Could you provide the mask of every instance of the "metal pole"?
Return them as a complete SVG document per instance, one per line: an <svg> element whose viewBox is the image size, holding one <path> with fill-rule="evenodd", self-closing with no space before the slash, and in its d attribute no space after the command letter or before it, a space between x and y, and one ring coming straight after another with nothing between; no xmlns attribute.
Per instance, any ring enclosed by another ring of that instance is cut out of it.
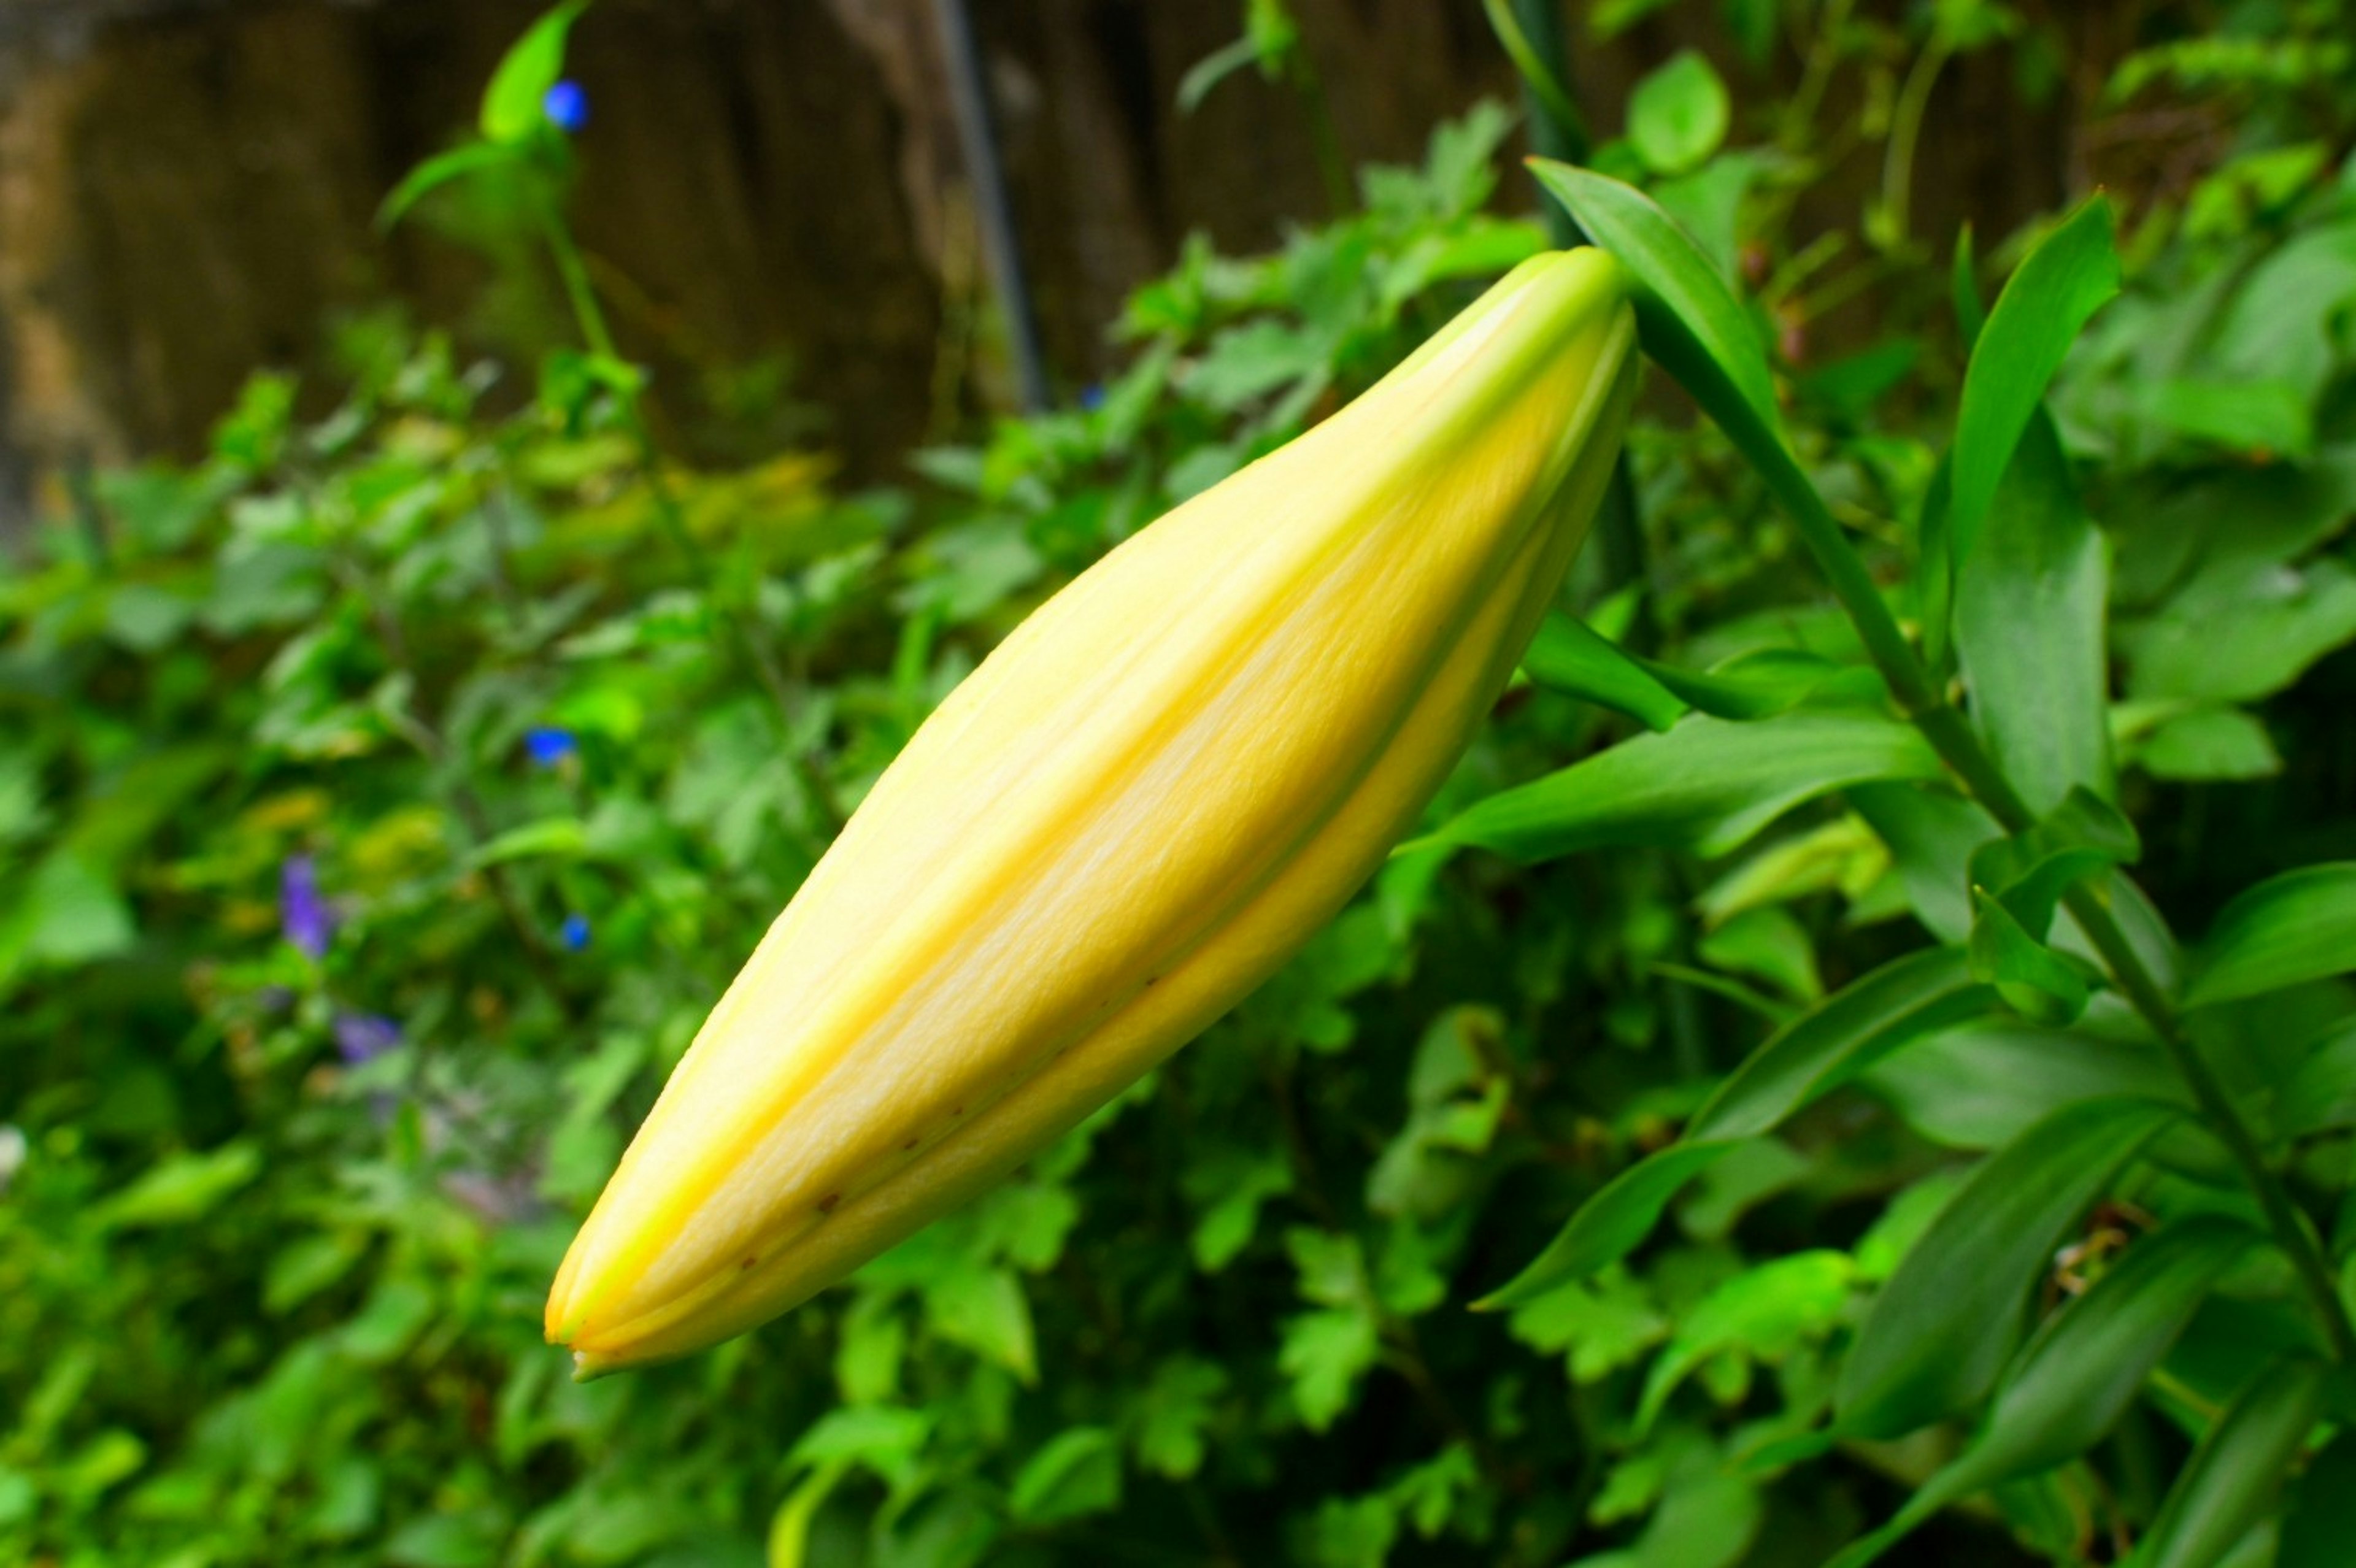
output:
<svg viewBox="0 0 2356 1568"><path fill-rule="evenodd" d="M973 195L982 245L1005 330L1019 395L1025 412L1044 412L1049 405L1049 391L1037 326L995 137L991 107L976 42L963 0L935 0L936 17L943 46L962 155Z"/></svg>

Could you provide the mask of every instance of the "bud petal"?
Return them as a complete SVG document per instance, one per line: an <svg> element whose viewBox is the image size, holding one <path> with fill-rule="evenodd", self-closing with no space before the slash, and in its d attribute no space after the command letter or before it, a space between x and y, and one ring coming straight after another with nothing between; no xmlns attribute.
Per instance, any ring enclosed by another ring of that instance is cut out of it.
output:
<svg viewBox="0 0 2356 1568"><path fill-rule="evenodd" d="M547 1307L550 1339L573 1347L582 1375L688 1352L781 1313L979 1191L1106 1102L1258 986L1340 909L1419 814L1494 702L1578 549L1617 449L1636 375L1623 273L1608 255L1588 249L1526 262L1363 397L1307 434L1139 532L1034 613L950 696L884 774L713 1010L566 1256Z"/></svg>

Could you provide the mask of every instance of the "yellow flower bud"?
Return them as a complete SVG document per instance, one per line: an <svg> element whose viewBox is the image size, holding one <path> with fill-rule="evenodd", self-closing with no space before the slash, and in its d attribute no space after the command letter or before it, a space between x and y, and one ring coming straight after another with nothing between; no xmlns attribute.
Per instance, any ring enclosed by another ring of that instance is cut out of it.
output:
<svg viewBox="0 0 2356 1568"><path fill-rule="evenodd" d="M1114 1096L1260 984L1344 905L1436 792L1505 684L1578 549L1617 450L1636 374L1623 272L1602 252L1588 250L1537 257L1510 274L1375 388L1318 427L1140 531L1038 609L949 697L892 763L700 1030L569 1252L548 1302L547 1328L586 1375L701 1349L787 1310L980 1190Z"/></svg>

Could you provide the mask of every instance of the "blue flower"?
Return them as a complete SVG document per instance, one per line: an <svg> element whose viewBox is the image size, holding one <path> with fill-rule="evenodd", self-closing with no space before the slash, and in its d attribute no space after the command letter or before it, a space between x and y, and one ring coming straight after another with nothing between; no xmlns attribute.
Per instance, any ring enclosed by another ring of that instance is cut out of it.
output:
<svg viewBox="0 0 2356 1568"><path fill-rule="evenodd" d="M283 931L286 940L315 961L324 958L333 939L336 922L333 911L320 891L315 859L306 855L291 856L283 863L281 880L281 908Z"/></svg>
<svg viewBox="0 0 2356 1568"><path fill-rule="evenodd" d="M379 1015L339 1013L334 1019L332 1028L338 1052L346 1063L357 1068L398 1048L402 1042L402 1032L397 1023Z"/></svg>
<svg viewBox="0 0 2356 1568"><path fill-rule="evenodd" d="M567 951L579 952L585 948L591 938L591 924L584 915L576 912L566 915L560 929L560 938Z"/></svg>
<svg viewBox="0 0 2356 1568"><path fill-rule="evenodd" d="M1085 411L1092 412L1101 409L1106 400L1106 389L1101 382L1092 382L1080 390L1077 400L1080 409Z"/></svg>
<svg viewBox="0 0 2356 1568"><path fill-rule="evenodd" d="M577 739L570 731L557 727L535 727L525 731L524 741L528 754L535 764L544 768L555 768L578 753Z"/></svg>
<svg viewBox="0 0 2356 1568"><path fill-rule="evenodd" d="M542 101L543 112L548 121L564 133L576 133L585 127L589 118L589 101L586 93L580 84L568 79L557 81L547 90Z"/></svg>

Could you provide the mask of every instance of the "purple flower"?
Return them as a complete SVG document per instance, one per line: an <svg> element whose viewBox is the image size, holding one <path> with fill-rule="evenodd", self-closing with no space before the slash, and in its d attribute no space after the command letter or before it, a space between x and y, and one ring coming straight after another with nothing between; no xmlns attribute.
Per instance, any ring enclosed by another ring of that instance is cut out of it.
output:
<svg viewBox="0 0 2356 1568"><path fill-rule="evenodd" d="M337 1051L348 1065L359 1067L398 1048L402 1041L402 1032L397 1023L380 1015L339 1013L335 1017L332 1027Z"/></svg>
<svg viewBox="0 0 2356 1568"><path fill-rule="evenodd" d="M558 727L534 727L525 732L524 742L527 752L533 763L543 768L554 768L578 754L577 740L570 731Z"/></svg>
<svg viewBox="0 0 2356 1568"><path fill-rule="evenodd" d="M560 939L567 951L579 952L585 948L591 937L591 923L584 915L575 912L566 916L560 929Z"/></svg>
<svg viewBox="0 0 2356 1568"><path fill-rule="evenodd" d="M336 924L334 912L320 891L316 861L308 855L291 856L282 864L281 889L282 928L286 940L315 961L323 959L332 941Z"/></svg>
<svg viewBox="0 0 2356 1568"><path fill-rule="evenodd" d="M585 91L576 82L568 79L557 81L547 90L542 101L543 113L548 120L560 130L569 133L577 133L585 127L589 118L589 102Z"/></svg>

